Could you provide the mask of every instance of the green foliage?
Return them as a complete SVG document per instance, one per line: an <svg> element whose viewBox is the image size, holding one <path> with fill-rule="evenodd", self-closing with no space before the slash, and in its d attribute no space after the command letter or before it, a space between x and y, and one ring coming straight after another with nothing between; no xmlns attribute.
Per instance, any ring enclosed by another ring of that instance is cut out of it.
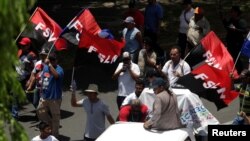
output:
<svg viewBox="0 0 250 141"><path fill-rule="evenodd" d="M17 63L17 48L15 43L15 39L26 22L28 17L27 12L27 8L25 7L29 5L26 0L0 0L0 18L1 16L0 25L0 34L1 32L0 41L0 65L1 63L0 72L0 130L0 141L7 141L9 136L12 141L29 141L28 137L24 129L17 121L12 118L11 113L9 109L13 101L13 97L9 94L11 90L11 92L17 94L17 98L21 102L25 100L25 95L22 90L20 84L17 79L17 75L14 69L13 70L13 65Z"/></svg>

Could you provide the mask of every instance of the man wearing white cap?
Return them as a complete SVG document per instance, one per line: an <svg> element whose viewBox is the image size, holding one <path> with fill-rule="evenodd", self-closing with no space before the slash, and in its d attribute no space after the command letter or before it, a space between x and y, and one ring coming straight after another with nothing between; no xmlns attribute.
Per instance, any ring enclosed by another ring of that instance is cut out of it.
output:
<svg viewBox="0 0 250 141"><path fill-rule="evenodd" d="M139 66L131 61L131 57L129 53L128 52L124 52L122 56L123 57L123 61L119 63L118 67L116 69L112 77L114 79L118 79L118 91L117 102L118 108L119 110L121 106L123 101L126 97L127 96L135 91L135 84L140 75L140 71Z"/></svg>
<svg viewBox="0 0 250 141"><path fill-rule="evenodd" d="M126 43L124 49L124 51L126 51L130 53L133 62L137 62L139 52L142 47L142 45L143 41L141 32L135 26L134 18L130 16L124 20L124 22L126 25L126 26L123 30L123 38L125 39Z"/></svg>
<svg viewBox="0 0 250 141"><path fill-rule="evenodd" d="M89 84L88 88L85 91L84 89L84 94L88 97L81 100L77 101L75 96L76 86L75 82L73 80L72 86L72 90L71 105L74 107L83 107L87 114L87 119L84 136L84 141L93 141L101 135L105 130L105 115L110 124L114 124L114 120L111 115L108 107L104 102L97 97L98 93L98 86L95 84Z"/></svg>

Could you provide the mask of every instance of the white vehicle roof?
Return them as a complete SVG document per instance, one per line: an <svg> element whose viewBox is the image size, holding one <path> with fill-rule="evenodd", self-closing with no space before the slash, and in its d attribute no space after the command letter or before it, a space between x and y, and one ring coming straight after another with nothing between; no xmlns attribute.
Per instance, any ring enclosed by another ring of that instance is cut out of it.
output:
<svg viewBox="0 0 250 141"><path fill-rule="evenodd" d="M104 133L99 136L96 141L142 141L183 141L187 138L188 138L190 134L193 136L192 131L190 132L191 131L187 128L183 128L174 130L164 131L153 131L145 130L143 127L143 123L131 122L119 122L117 123L112 125L107 128ZM194 140L194 137L191 137L191 140Z"/></svg>

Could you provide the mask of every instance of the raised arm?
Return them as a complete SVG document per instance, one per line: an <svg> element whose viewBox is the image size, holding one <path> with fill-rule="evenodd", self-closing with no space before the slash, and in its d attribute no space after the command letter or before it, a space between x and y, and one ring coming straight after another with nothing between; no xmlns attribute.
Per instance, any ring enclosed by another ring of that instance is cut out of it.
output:
<svg viewBox="0 0 250 141"><path fill-rule="evenodd" d="M74 107L82 107L82 104L79 102L77 102L75 93L76 91L76 84L74 80L71 85L72 94L71 97L71 106Z"/></svg>

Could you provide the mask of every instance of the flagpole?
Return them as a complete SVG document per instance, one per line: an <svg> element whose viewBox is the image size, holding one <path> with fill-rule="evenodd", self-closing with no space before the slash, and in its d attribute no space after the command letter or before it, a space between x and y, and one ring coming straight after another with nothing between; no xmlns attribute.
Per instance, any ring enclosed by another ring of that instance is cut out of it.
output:
<svg viewBox="0 0 250 141"><path fill-rule="evenodd" d="M75 20L85 9L83 8L74 18L70 21L60 34L59 37L64 33L64 32ZM56 41L60 38L57 38L55 41L54 43L53 41L52 47L51 45L47 58L49 56L52 50L53 49L56 42Z"/></svg>
<svg viewBox="0 0 250 141"><path fill-rule="evenodd" d="M245 96L246 98L245 94L244 94L241 107L240 108L240 113L243 109L243 108L245 101Z"/></svg>
<svg viewBox="0 0 250 141"><path fill-rule="evenodd" d="M77 17L79 17L79 16L85 9L84 8L79 12L78 13L66 26L60 34L59 37L65 32L67 28L69 28L70 25L74 22Z"/></svg>
<svg viewBox="0 0 250 141"><path fill-rule="evenodd" d="M186 59L197 46L201 44L200 43L198 44L191 49L183 59L185 62Z"/></svg>
<svg viewBox="0 0 250 141"><path fill-rule="evenodd" d="M238 54L237 58L236 59L231 73L233 73L235 69L236 65L236 63L237 63L241 53L241 50Z"/></svg>
<svg viewBox="0 0 250 141"><path fill-rule="evenodd" d="M27 25L27 22L24 27L23 27L21 31L18 35L15 40L16 43L17 41L17 40L23 32L25 29ZM34 15L35 14L39 7L37 7L30 17L28 21L32 20L31 19Z"/></svg>
<svg viewBox="0 0 250 141"><path fill-rule="evenodd" d="M72 69L72 73L71 84L72 84L74 80L74 75L75 69L74 65Z"/></svg>

